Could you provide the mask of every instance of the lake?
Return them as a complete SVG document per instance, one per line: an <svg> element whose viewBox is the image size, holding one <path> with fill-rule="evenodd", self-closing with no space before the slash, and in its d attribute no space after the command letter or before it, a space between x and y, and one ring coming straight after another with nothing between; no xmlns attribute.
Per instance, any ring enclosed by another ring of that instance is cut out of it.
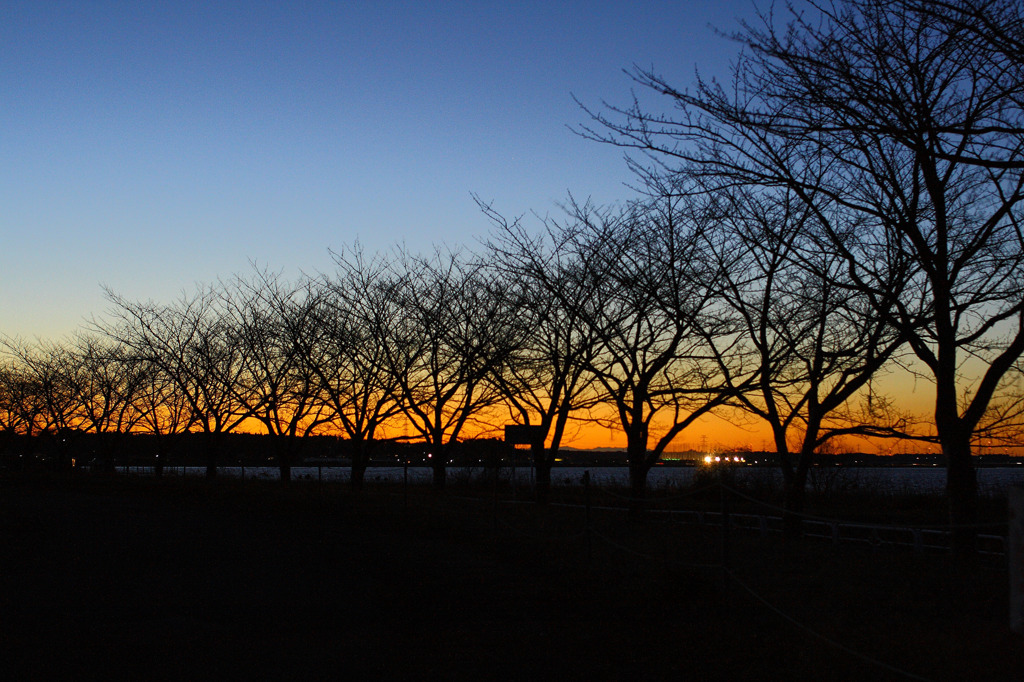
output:
<svg viewBox="0 0 1024 682"><path fill-rule="evenodd" d="M811 470L809 489L853 490L863 488L891 493L944 493L947 472L941 467L831 467ZM552 469L552 485L580 485L585 471L589 471L593 485L613 487L628 485L629 473L626 467L599 467L556 467ZM980 490L983 495L1004 494L1012 485L1024 485L1024 466L1012 467L985 467L977 469ZM660 467L652 468L648 476L648 486L654 490L691 483L699 469L695 467ZM350 469L346 466L299 466L291 469L294 480L322 480L326 482L344 482L350 479ZM781 485L781 475L778 469L763 467L736 467L730 472L736 480ZM275 467L219 467L218 473L228 477L267 480L278 480L280 471ZM389 482L402 482L405 472L401 466L368 467L366 481ZM484 476L484 468L452 467L448 471L449 481ZM430 467L408 467L409 482L413 484L427 484L433 479ZM521 467L514 471L515 484L528 488L532 485L533 473L530 467ZM205 476L205 467L186 467L183 474L190 476ZM131 467L127 470L134 474L152 475L152 467ZM165 476L182 475L183 467L165 468ZM508 467L504 467L501 474L507 478L511 473Z"/></svg>

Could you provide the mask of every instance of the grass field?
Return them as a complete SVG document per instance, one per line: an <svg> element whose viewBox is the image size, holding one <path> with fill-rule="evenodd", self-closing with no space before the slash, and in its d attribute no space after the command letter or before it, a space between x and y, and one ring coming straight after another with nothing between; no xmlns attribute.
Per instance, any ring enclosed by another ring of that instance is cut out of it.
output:
<svg viewBox="0 0 1024 682"><path fill-rule="evenodd" d="M1007 567L1001 557L965 559L890 548L850 547L731 532L725 572L720 528L656 521L633 522L619 510L594 509L589 530L582 507L517 504L484 488L454 487L445 493L381 486L355 494L341 487L258 482L103 478L8 477L0 480L0 630L5 668L19 679L319 679L562 679L1017 680L1024 669L1024 638L1008 631Z"/></svg>

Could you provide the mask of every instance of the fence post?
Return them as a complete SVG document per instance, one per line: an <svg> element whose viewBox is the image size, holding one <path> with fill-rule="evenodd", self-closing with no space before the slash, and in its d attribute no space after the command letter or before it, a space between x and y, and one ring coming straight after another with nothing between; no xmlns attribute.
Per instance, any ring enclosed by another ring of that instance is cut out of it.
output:
<svg viewBox="0 0 1024 682"><path fill-rule="evenodd" d="M1015 633L1024 635L1024 486L1017 485L1010 488L1009 493L1009 542L1008 551L1010 586L1010 626Z"/></svg>
<svg viewBox="0 0 1024 682"><path fill-rule="evenodd" d="M587 556L588 562L592 560L592 544L591 521L591 479L589 470L585 470L583 476L585 500L585 529L587 549Z"/></svg>
<svg viewBox="0 0 1024 682"><path fill-rule="evenodd" d="M492 519L492 532L494 537L497 538L498 514L498 478L500 470L500 462L497 454L494 459L493 492Z"/></svg>
<svg viewBox="0 0 1024 682"><path fill-rule="evenodd" d="M723 572L723 579L726 585L728 584L728 573L731 567L730 557L731 553L730 521L729 508L725 485L719 480L720 492L721 528L721 556ZM722 471L725 468L723 464Z"/></svg>

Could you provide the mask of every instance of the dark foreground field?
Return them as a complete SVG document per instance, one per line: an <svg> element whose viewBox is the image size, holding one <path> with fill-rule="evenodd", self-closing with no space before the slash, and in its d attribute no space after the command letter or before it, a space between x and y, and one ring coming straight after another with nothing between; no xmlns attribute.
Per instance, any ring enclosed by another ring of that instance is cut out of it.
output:
<svg viewBox="0 0 1024 682"><path fill-rule="evenodd" d="M733 534L729 561L742 585L713 567L723 561L717 528L649 522L631 523L619 512L595 512L588 540L582 509L508 504L422 490L352 494L342 489L296 484L290 492L262 483L182 481L9 478L0 480L0 640L7 679L391 679L878 680L918 678L940 680L1018 680L1024 672L1024 638L1008 632L1007 571L1002 559L961 560L901 550L839 547L819 542L787 543Z"/></svg>

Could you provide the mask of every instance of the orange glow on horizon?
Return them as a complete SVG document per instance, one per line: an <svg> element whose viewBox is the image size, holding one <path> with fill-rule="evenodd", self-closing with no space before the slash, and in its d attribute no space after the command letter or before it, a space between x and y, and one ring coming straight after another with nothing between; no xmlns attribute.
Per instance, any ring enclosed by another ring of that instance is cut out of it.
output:
<svg viewBox="0 0 1024 682"><path fill-rule="evenodd" d="M767 423L743 411L723 409L700 418L676 436L662 455L667 459L678 453L762 452L775 450L773 436ZM876 379L874 389L899 409L912 414L927 428L930 423L929 415L934 395L931 384L906 372L893 372ZM626 438L613 412L606 408L596 420L570 420L560 445L565 448L584 450L604 449L625 450L627 446ZM893 454L901 452L939 452L936 446L920 442L861 438L847 438L834 444L834 450L878 454ZM479 438L502 438L504 426L518 421L503 408L495 408L487 414L480 414L460 434L459 440ZM379 439L397 438L409 442L422 442L415 428L400 418L395 418L380 428L375 437ZM254 417L250 417L234 430L239 433L266 434L267 430L264 424ZM656 421L651 428L648 448L653 449L667 426L663 421ZM323 424L313 433L347 438L347 434L337 426ZM140 423L133 430L143 432L148 429Z"/></svg>

